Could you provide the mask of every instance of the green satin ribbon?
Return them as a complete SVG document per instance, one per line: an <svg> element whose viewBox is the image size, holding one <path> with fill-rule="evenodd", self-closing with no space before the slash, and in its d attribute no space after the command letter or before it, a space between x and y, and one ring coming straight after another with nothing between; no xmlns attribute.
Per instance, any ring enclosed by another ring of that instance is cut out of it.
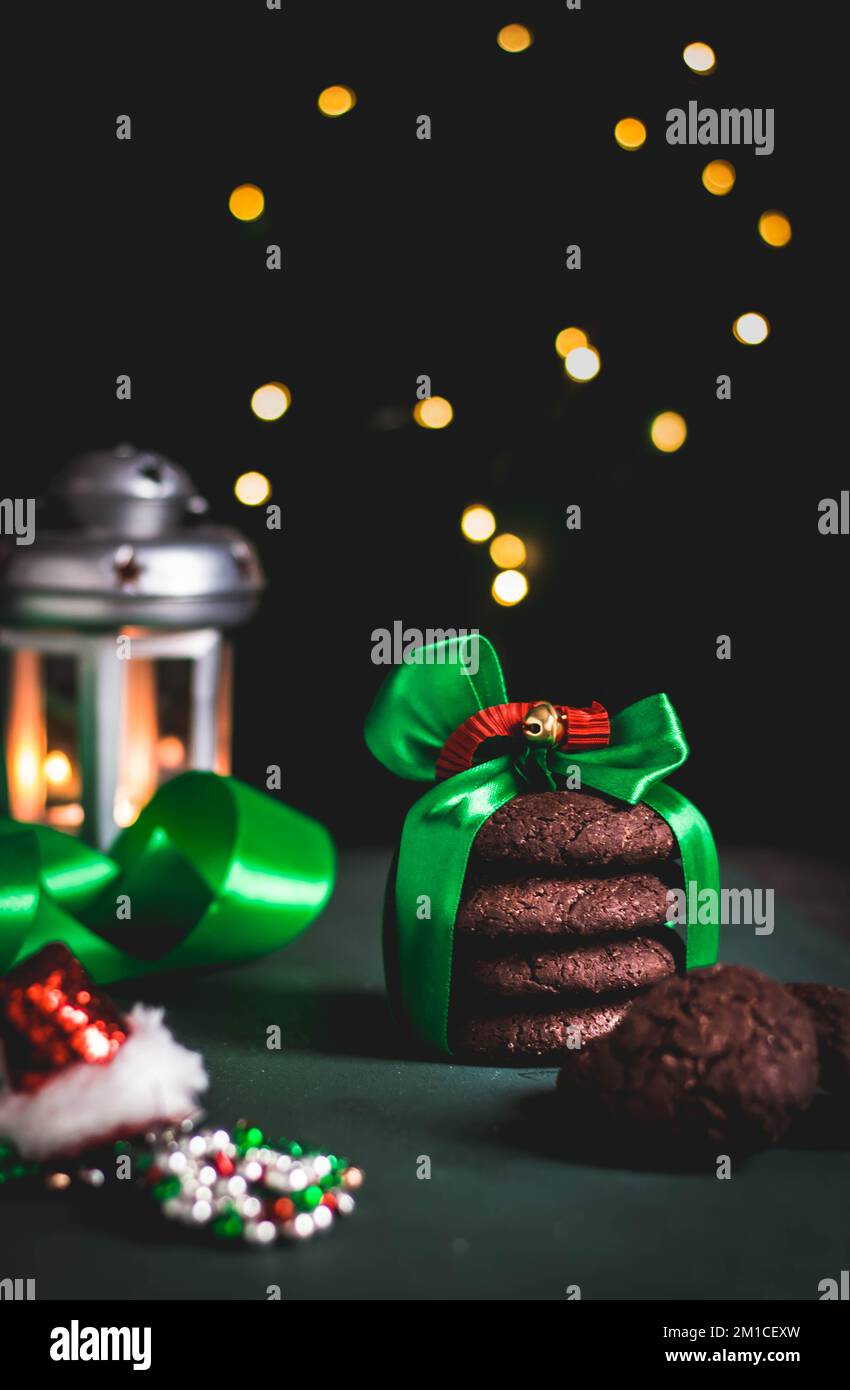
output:
<svg viewBox="0 0 850 1390"><path fill-rule="evenodd" d="M528 790L527 769L517 757L492 758L437 784L416 802L406 817L399 851L394 894L388 894L390 929L396 933L401 1001L419 1037L448 1053L448 1021L454 925L472 843L485 820L515 795ZM686 882L695 881L698 891L720 888L719 867L711 830L698 809L663 779L685 761L689 751L677 715L667 696L660 693L635 703L611 718L611 745L597 750L535 752L534 765L552 784L578 766L582 785L632 804L642 800L666 820L678 842ZM370 750L395 773L433 782L437 755L449 734L476 710L508 700L497 655L485 637L469 637L420 649L415 662L395 669L385 682L366 721L365 737ZM711 964L718 958L718 927L687 920L686 969Z"/></svg>
<svg viewBox="0 0 850 1390"><path fill-rule="evenodd" d="M99 985L149 973L249 959L288 943L316 917L332 893L336 860L331 838L322 825L238 781L208 772L187 772L163 785L132 826L119 834L108 856L52 828L0 819L0 975L50 941L66 943Z"/></svg>

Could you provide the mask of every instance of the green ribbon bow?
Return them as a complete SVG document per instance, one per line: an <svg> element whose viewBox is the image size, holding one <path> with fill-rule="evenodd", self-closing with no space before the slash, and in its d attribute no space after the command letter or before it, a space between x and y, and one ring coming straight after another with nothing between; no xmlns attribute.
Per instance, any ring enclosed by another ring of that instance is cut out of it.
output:
<svg viewBox="0 0 850 1390"><path fill-rule="evenodd" d="M448 1021L454 925L472 844L484 820L528 786L526 770L518 757L495 756L434 786L415 803L405 818L393 889L387 886L388 929L395 935L401 1002L419 1037L448 1053ZM365 740L370 750L392 773L416 780L434 782L436 759L447 738L465 719L488 706L508 702L497 653L486 638L472 634L417 649L409 664L395 668L385 681L365 722ZM699 810L663 780L686 760L689 750L675 709L665 694L647 697L612 717L610 746L583 751L550 750L533 754L550 783L578 767L582 785L631 804L644 801L668 823L678 843L686 883L696 882L695 902L704 889L719 890L719 866L711 830ZM686 944L686 969L713 964L718 954L718 928L688 917Z"/></svg>
<svg viewBox="0 0 850 1390"><path fill-rule="evenodd" d="M334 848L328 832L319 823L231 778L198 771L182 774L161 787L133 825L119 834L108 856L53 828L0 819L0 975L50 941L64 942L100 985L148 973L252 958L287 943L316 917L331 895L335 873Z"/></svg>

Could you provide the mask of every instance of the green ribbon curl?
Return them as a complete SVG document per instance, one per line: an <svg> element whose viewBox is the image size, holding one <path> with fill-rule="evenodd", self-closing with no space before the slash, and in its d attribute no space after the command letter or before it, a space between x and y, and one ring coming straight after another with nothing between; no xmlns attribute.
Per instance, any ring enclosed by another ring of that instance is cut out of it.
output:
<svg viewBox="0 0 850 1390"><path fill-rule="evenodd" d="M100 985L150 973L251 959L288 943L318 915L332 893L336 860L331 838L322 825L233 778L197 771L185 773L162 785L133 825L119 834L108 856L53 828L0 819L0 975L49 942L63 941Z"/></svg>
<svg viewBox="0 0 850 1390"><path fill-rule="evenodd" d="M411 808L404 823L393 890L388 892L388 926L395 939L402 1006L420 1038L447 1053L454 924L473 842L484 821L517 794L528 790L528 764L516 757L500 755L434 785ZM582 785L633 805L642 800L663 817L677 839L685 881L697 883L696 901L704 889L720 890L719 864L711 830L699 810L663 779L685 762L689 751L676 711L667 696L660 693L637 702L612 717L610 746L587 751L535 751L534 762L550 786L577 766ZM486 638L473 635L420 648L411 663L394 669L382 687L366 721L365 738L372 753L393 772L422 781L434 781L436 757L449 734L472 713L507 700L499 659ZM719 928L688 917L686 940L686 969L713 964L718 955ZM427 900L429 915L420 915Z"/></svg>

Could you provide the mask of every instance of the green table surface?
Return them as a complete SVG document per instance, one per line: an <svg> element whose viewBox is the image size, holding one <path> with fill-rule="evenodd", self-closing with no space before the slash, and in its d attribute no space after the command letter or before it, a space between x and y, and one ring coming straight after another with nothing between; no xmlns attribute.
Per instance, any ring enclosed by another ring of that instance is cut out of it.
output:
<svg viewBox="0 0 850 1390"><path fill-rule="evenodd" d="M204 1054L212 1080L206 1107L210 1120L226 1124L247 1116L269 1132L310 1140L363 1166L367 1179L355 1214L323 1237L264 1250L208 1246L159 1216L124 1218L121 1199L93 1192L84 1199L7 1191L0 1206L0 1275L34 1278L39 1299L265 1299L274 1284L284 1299L564 1299L568 1285L580 1285L583 1299L815 1299L819 1281L848 1267L847 1156L840 1147L812 1148L809 1130L784 1146L754 1157L727 1182L706 1174L645 1172L556 1150L550 1126L554 1069L471 1067L409 1057L392 1025L382 983L379 918L388 853L366 851L342 855L336 895L318 923L292 946L258 963L214 973L154 978L113 991L121 1003L164 1003L175 1036ZM850 986L845 882L836 874L783 855L731 852L722 857L725 883L776 887L776 929L758 938L749 927L725 931L723 959L757 966L780 979L812 979ZM283 1029L281 1051L266 1049L267 1029L273 1023ZM430 1158L431 1179L417 1178L423 1156Z"/></svg>

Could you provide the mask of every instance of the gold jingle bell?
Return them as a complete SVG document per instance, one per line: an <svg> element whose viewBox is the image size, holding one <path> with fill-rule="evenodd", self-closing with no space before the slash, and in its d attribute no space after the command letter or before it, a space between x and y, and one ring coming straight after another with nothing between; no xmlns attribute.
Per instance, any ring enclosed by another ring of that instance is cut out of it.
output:
<svg viewBox="0 0 850 1390"><path fill-rule="evenodd" d="M564 732L563 724L555 707L550 702L540 702L531 708L521 726L523 735L527 742L536 745L552 746L560 742Z"/></svg>

